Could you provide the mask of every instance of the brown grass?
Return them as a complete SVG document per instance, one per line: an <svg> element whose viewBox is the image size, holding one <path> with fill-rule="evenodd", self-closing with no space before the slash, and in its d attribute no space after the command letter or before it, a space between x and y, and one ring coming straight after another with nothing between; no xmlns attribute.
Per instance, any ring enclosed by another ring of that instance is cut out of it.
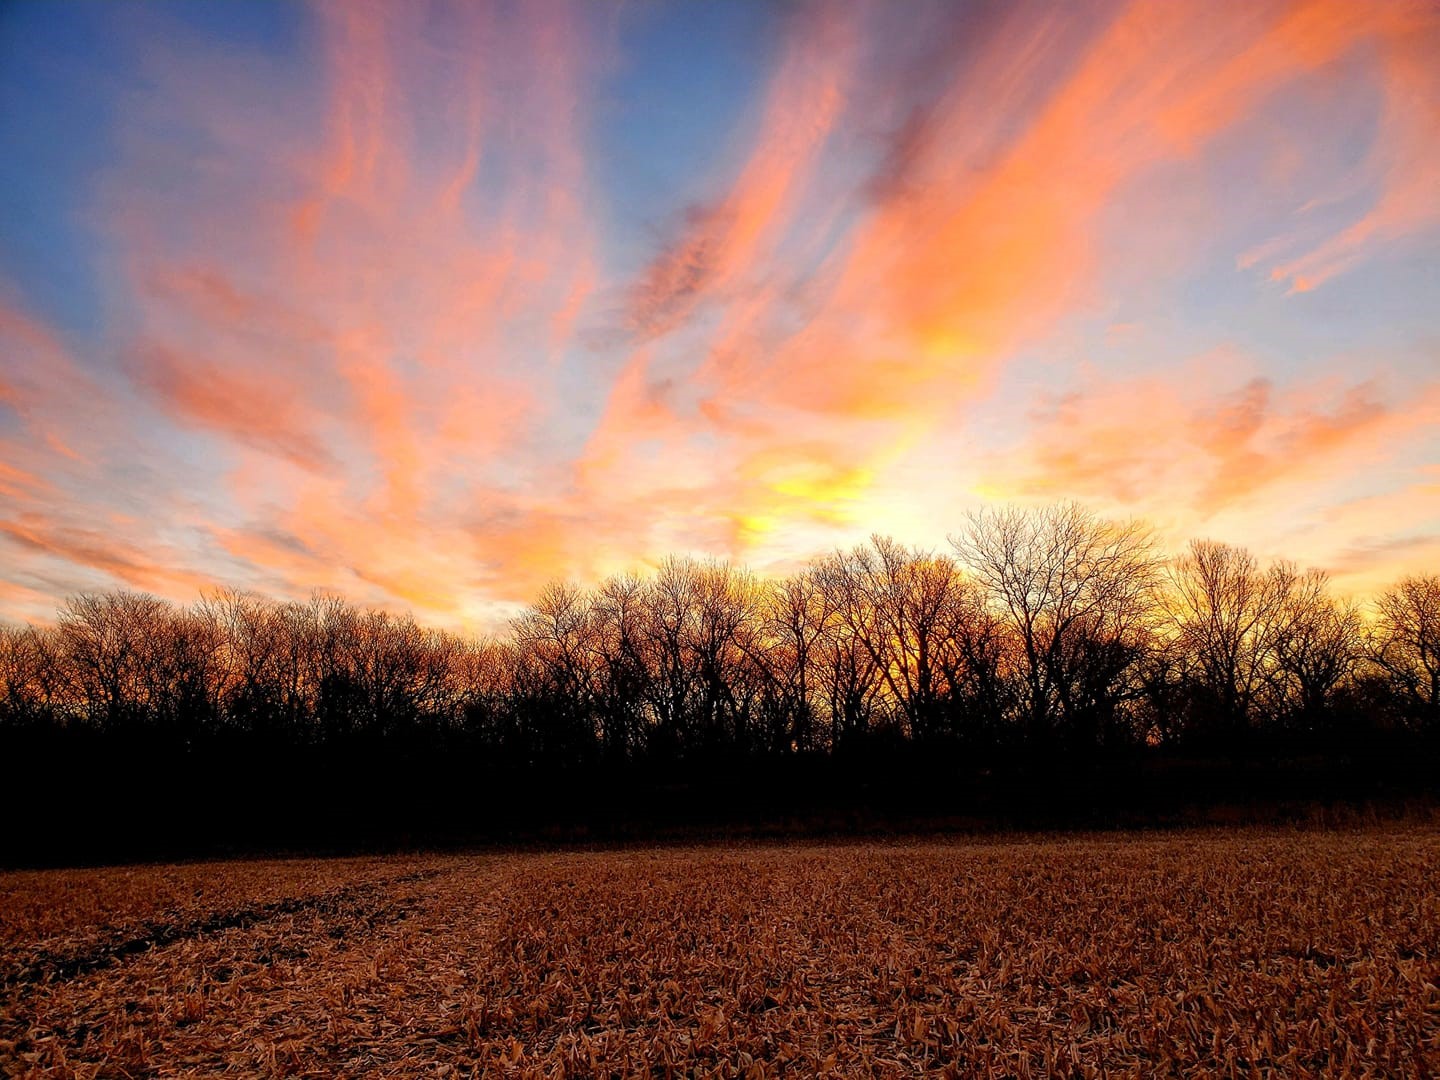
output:
<svg viewBox="0 0 1440 1080"><path fill-rule="evenodd" d="M1412 828L1345 833L1225 832L1019 841L686 849L628 852L227 864L0 875L0 1069L18 1076L382 1075L386 1076L807 1075L1437 1075L1440 1065L1440 832Z"/></svg>

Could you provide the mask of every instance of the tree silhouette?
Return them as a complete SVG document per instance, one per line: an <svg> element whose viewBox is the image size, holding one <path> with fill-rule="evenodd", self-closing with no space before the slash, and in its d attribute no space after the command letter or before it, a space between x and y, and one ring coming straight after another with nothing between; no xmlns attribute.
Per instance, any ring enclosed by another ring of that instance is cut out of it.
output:
<svg viewBox="0 0 1440 1080"><path fill-rule="evenodd" d="M0 627L0 751L36 777L88 770L93 778L150 771L157 793L186 774L236 785L294 767L297 783L374 784L399 769L419 778L467 770L495 791L527 796L562 774L616 778L595 782L624 791L626 770L643 767L670 778L762 764L798 778L808 762L835 760L849 785L890 784L941 766L987 772L998 763L1034 761L1084 771L1084 763L1179 755L1328 754L1339 764L1383 752L1399 771L1429 759L1440 731L1440 576L1407 577L1365 607L1333 597L1327 575L1280 562L1264 569L1244 548L1198 540L1167 564L1143 523L1108 521L1070 503L1039 509L1002 508L973 514L945 554L906 547L886 536L817 559L788 577L767 581L730 564L672 557L649 576L617 575L592 588L553 582L495 639L465 637L419 626L411 616L359 608L332 594L289 603L222 589L183 609L132 591L71 597L51 627Z"/></svg>
<svg viewBox="0 0 1440 1080"><path fill-rule="evenodd" d="M1140 523L1101 520L1078 504L1066 503L1038 510L1009 508L972 513L967 530L951 542L986 594L990 605L1006 619L1018 645L1020 699L1029 739L1037 745L1049 744L1060 727L1070 742L1085 746L1114 721L1120 703L1132 696L1126 680L1140 660L1154 608L1161 563L1149 528Z"/></svg>
<svg viewBox="0 0 1440 1080"><path fill-rule="evenodd" d="M1377 616L1372 628L1369 653L1403 703L1406 714L1415 725L1432 732L1440 728L1440 575L1408 577L1380 595L1376 602Z"/></svg>

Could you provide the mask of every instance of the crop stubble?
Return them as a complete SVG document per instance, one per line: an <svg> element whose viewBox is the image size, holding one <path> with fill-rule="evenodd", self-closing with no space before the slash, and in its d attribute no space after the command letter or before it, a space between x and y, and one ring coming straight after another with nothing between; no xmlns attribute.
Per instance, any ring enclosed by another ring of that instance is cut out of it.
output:
<svg viewBox="0 0 1440 1080"><path fill-rule="evenodd" d="M1431 1075L1440 1074L1440 833L1419 828L1349 833L1223 833L819 846L802 845L320 861L258 862L0 875L0 1068L13 1075L692 1075L1118 1075Z"/></svg>

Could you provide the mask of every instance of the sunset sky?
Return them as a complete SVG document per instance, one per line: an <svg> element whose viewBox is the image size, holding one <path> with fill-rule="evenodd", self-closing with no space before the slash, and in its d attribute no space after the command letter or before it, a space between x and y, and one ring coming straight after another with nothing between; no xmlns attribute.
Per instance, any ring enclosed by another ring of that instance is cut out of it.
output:
<svg viewBox="0 0 1440 1080"><path fill-rule="evenodd" d="M980 504L1077 498L1103 514L1148 517L1172 547L1204 535L1331 570L1341 591L1362 594L1405 572L1440 569L1440 6L1429 0L1244 3L549 4L10 3L0 9L0 618L47 619L67 593L126 586L187 602L213 583L302 598L318 586L449 626L491 628L554 576L586 581L676 552L732 557L766 573L877 531L936 547Z"/></svg>

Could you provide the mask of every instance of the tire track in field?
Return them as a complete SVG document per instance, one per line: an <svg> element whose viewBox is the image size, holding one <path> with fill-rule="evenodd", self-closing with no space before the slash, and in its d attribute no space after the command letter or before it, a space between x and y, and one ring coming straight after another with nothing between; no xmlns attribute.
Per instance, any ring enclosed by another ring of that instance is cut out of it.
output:
<svg viewBox="0 0 1440 1080"><path fill-rule="evenodd" d="M423 1046L432 1054L465 1031L455 1012L471 977L492 962L493 940L519 873L531 863L521 860L472 858L293 901L246 906L272 912L272 916L189 936L175 936L168 949L150 949L64 980L32 982L0 994L0 1075L23 1074L59 1051L71 1068L79 1063L102 1070L96 1075L121 1075L138 1064L139 1075L151 1075L132 1041L143 1030L148 1050L185 1065L186 1075L263 1074L299 1067L290 1048L305 1031L304 1059L330 1076L405 1073L404 1061ZM307 1042L340 1023L341 1045ZM214 923L247 909L238 908L199 921ZM192 1013L196 993L204 1004Z"/></svg>
<svg viewBox="0 0 1440 1080"><path fill-rule="evenodd" d="M370 924L406 918L415 905L372 908L374 901L396 886L429 880L448 871L440 867L403 874L392 878L341 887L314 894L240 906L179 922L148 922L138 932L104 941L89 949L77 951L41 951L0 972L0 991L8 991L40 983L54 984L69 981L149 951L232 929L247 929L284 916L310 912L333 918L336 922L368 915Z"/></svg>

